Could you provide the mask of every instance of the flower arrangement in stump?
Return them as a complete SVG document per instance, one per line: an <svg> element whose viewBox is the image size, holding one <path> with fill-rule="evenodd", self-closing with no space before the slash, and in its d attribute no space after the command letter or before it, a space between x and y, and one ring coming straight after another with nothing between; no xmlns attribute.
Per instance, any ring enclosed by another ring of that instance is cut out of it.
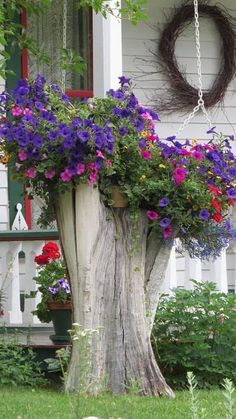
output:
<svg viewBox="0 0 236 419"><path fill-rule="evenodd" d="M111 196L112 186L118 186L125 195L129 206L134 213L139 208L145 209L150 228L154 229L165 239L181 238L183 244L192 256L206 257L217 256L233 234L227 211L234 205L236 197L235 181L236 177L236 162L230 144L231 136L218 135L214 129L208 130L209 142L202 144L197 141L180 142L174 136L161 141L155 131L155 123L159 121L158 115L151 110L140 105L132 90L130 80L120 76L120 88L115 91L111 89L105 99L94 98L86 102L75 105L69 102L68 97L63 94L57 85L49 85L41 75L33 81L21 80L13 91L4 93L0 96L2 110L11 114L1 125L0 134L3 140L6 153L14 164L17 176L24 179L30 188L31 193L41 196L45 202L44 210L40 221L45 225L55 216L52 210L58 195L72 189L77 185L86 183L98 186L106 203L112 205Z"/></svg>
<svg viewBox="0 0 236 419"><path fill-rule="evenodd" d="M16 176L24 179L33 194L41 196L46 204L40 220L45 226L55 214L71 283L74 307L74 321L86 329L97 329L101 332L91 340L90 355L91 374L96 384L92 385L88 374L90 392L99 393L105 378L111 391L118 393L125 392L131 379L137 381L141 393L149 395L172 394L156 363L150 343L150 334L158 302L160 286L163 280L173 242L176 237L180 238L185 249L193 256L204 258L216 257L235 235L229 216L230 211L236 200L236 160L230 145L231 137L216 133L214 129L208 131L209 141L204 143L187 139L181 143L175 136L160 140L157 134L159 118L155 112L139 103L133 92L130 80L122 76L118 90L109 89L105 98L93 98L77 104L72 104L56 85L49 85L41 75L32 81L21 80L13 91L3 93L0 97L2 111L9 116L1 122L0 135L4 141L5 153L15 168ZM66 386L67 390L79 391L79 352L73 344L71 361ZM112 190L115 185L126 197L127 208L112 208ZM51 287L56 290L56 281Z"/></svg>
<svg viewBox="0 0 236 419"><path fill-rule="evenodd" d="M71 292L68 280L65 276L66 272L64 261L61 255L60 250L57 244L53 242L48 242L43 246L41 254L36 256L34 260L38 266L38 275L34 279L39 286L38 290L40 291L42 297L40 302L34 312L42 322L48 322L51 320L49 304L53 302L63 303L71 302Z"/></svg>

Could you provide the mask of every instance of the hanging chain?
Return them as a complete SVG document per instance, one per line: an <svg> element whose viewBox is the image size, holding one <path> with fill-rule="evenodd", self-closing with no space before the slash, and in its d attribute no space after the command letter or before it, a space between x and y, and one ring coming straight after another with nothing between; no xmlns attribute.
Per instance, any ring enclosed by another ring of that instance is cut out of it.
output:
<svg viewBox="0 0 236 419"><path fill-rule="evenodd" d="M179 129L177 135L185 129L185 128L193 118L198 111L202 110L203 114L204 114L210 128L212 127L212 124L209 116L205 107L203 96L202 83L202 79L201 56L201 47L200 42L199 21L198 0L194 0L194 13L195 35L195 39L196 51L197 63L198 85L198 100L197 104Z"/></svg>
<svg viewBox="0 0 236 419"><path fill-rule="evenodd" d="M63 3L63 26L62 43L63 49L66 49L67 45L67 0L64 0ZM64 69L62 69L62 91L65 91L66 83L66 70Z"/></svg>

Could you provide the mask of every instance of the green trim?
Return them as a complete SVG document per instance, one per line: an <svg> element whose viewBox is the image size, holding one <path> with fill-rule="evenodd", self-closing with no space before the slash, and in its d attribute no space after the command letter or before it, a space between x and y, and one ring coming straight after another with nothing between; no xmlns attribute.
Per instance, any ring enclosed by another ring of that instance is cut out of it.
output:
<svg viewBox="0 0 236 419"><path fill-rule="evenodd" d="M25 231L4 231L0 232L0 241L16 241L21 239L26 241L27 240L42 240L53 239L57 240L59 239L59 235L57 230L41 230L37 231L31 230L27 230Z"/></svg>
<svg viewBox="0 0 236 419"><path fill-rule="evenodd" d="M17 212L16 209L16 204L21 202L23 209L23 213L25 216L24 205L24 187L23 182L18 181L14 180L12 167L8 165L8 189L9 211L9 221L11 226L15 218ZM12 89L15 87L18 80L21 79L21 52L18 46L13 47L9 47L10 59L8 62L7 68L14 71L15 75L8 75L6 82L6 89ZM14 21L19 22L19 16L18 15Z"/></svg>

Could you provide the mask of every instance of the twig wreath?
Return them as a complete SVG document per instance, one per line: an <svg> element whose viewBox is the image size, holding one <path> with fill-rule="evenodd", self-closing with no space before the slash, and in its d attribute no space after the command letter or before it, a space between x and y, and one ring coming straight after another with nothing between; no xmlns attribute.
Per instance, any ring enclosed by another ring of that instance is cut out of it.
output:
<svg viewBox="0 0 236 419"><path fill-rule="evenodd" d="M178 37L193 20L194 16L193 5L186 1L180 8L176 8L172 17L165 27L162 33L159 45L159 50L157 55L158 63L161 67L162 74L168 75L169 81L169 85L165 94L165 98L154 98L155 104L159 111L169 112L176 111L181 109L186 111L193 108L197 102L198 98L198 90L187 81L186 75L179 68L175 54L175 44ZM206 108L210 108L222 101L228 86L234 77L236 72L236 20L228 14L226 10L221 7L208 5L204 0L199 3L199 17L208 16L213 20L221 37L222 43L222 56L220 70L211 88L204 93L203 97Z"/></svg>

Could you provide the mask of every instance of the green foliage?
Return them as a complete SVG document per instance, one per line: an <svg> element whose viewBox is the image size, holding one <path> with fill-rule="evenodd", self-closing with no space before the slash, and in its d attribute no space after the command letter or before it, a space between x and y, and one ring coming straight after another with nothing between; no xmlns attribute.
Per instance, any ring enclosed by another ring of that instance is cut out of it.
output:
<svg viewBox="0 0 236 419"><path fill-rule="evenodd" d="M6 78L8 74L12 74L12 71L7 70L7 64L10 58L10 54L14 54L14 48L27 48L30 53L40 62L49 63L49 58L43 50L32 37L28 35L23 25L18 22L16 24L16 18L19 18L24 8L28 14L41 15L52 5L52 0L9 0L0 2L0 47L6 48L4 50L0 48L0 77ZM139 21L147 18L145 11L147 0L124 0L123 8L118 0L115 9L111 8L108 1L103 0L77 0L77 4L78 8L86 8L91 7L96 13L100 13L106 18L109 13L118 18L125 17L132 23L136 25ZM60 62L62 68L67 71L77 72L82 75L85 70L86 65L82 57L75 55L71 49L62 50ZM11 47L11 52L9 53L9 47ZM69 61L67 58L69 54Z"/></svg>
<svg viewBox="0 0 236 419"><path fill-rule="evenodd" d="M38 268L38 275L33 278L39 286L38 290L41 292L41 301L37 305L36 310L34 310L33 314L37 315L40 321L45 322L51 322L50 312L48 308L48 303L55 300L55 299L49 289L50 287L54 287L59 279L64 278L65 272L65 265L63 259L59 259L57 260L53 260L46 265ZM63 303L67 301L71 297L65 292L62 291L56 295L56 300ZM32 293L26 297L35 297L35 292L30 292Z"/></svg>
<svg viewBox="0 0 236 419"><path fill-rule="evenodd" d="M219 385L226 376L236 384L236 359L235 355L236 347L236 296L232 294L217 293L214 283L199 283L193 281L195 286L194 290L175 289L172 296L162 295L155 320L152 337L154 351L162 371L169 384L176 388L186 387L186 375L188 371L192 371L196 377L200 387L205 388L211 385Z"/></svg>
<svg viewBox="0 0 236 419"><path fill-rule="evenodd" d="M5 332L0 342L0 386L6 385L15 386L27 386L36 387L41 386L46 384L47 382L42 373L39 362L35 360L35 355L31 348L25 348L18 343L17 335L11 338Z"/></svg>
<svg viewBox="0 0 236 419"><path fill-rule="evenodd" d="M48 366L47 367L48 371L54 373L59 371L62 375L62 380L65 381L67 376L67 372L71 355L71 348L70 346L66 346L66 348L61 348L56 351L56 357L54 358L50 358L44 359Z"/></svg>
<svg viewBox="0 0 236 419"><path fill-rule="evenodd" d="M234 419L235 417L234 413L236 412L235 409L235 401L233 395L235 391L235 388L232 382L232 381L227 378L225 380L224 378L223 385L222 383L224 389L223 394L225 398L225 402L224 404L226 412L226 419Z"/></svg>

